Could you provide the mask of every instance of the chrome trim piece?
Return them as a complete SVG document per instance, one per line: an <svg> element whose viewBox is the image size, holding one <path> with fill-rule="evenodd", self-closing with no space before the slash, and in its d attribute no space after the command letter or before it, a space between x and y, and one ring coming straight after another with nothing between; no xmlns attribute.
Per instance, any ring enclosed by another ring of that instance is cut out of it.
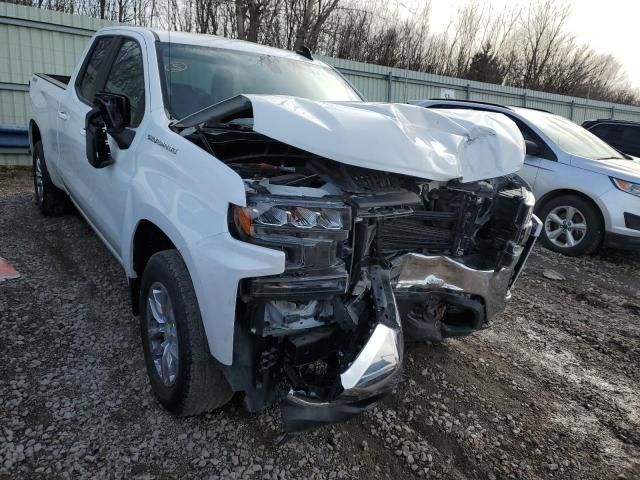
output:
<svg viewBox="0 0 640 480"><path fill-rule="evenodd" d="M490 270L476 270L446 256L430 256L414 253L408 253L399 258L396 265L397 274L393 292L402 293L413 291L424 292L440 291L452 293L463 293L477 295L484 299L487 319L490 320L504 309L507 301L511 298L510 290L519 276L542 229L542 223L537 216L532 215L531 222L531 232L514 266L502 268L498 271Z"/></svg>
<svg viewBox="0 0 640 480"><path fill-rule="evenodd" d="M368 342L348 369L343 372L340 376L345 395L356 397L368 396L383 391L384 387L399 368L402 362L402 341L400 329L394 329L382 324L377 324Z"/></svg>
<svg viewBox="0 0 640 480"><path fill-rule="evenodd" d="M401 257L398 277L393 290L398 293L413 291L443 291L453 293L466 293L480 296L485 300L486 316L489 320L504 308L511 278L513 274L513 268L503 268L497 272L493 270L476 270L445 256L430 256L413 253L409 253Z"/></svg>
<svg viewBox="0 0 640 480"><path fill-rule="evenodd" d="M536 241L542 231L543 225L540 219L533 213L531 221L532 225L530 236L518 261L515 268L513 277L509 286L510 290L512 288L519 277L526 263ZM509 291L507 300L510 299L511 292Z"/></svg>

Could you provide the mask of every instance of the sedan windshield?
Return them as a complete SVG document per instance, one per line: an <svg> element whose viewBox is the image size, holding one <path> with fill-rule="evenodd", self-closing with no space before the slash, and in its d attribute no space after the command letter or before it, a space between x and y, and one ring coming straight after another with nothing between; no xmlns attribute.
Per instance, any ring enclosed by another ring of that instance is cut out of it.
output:
<svg viewBox="0 0 640 480"><path fill-rule="evenodd" d="M295 59L279 56L251 53L232 50L173 43L159 43L159 54L162 84L167 109L173 118L179 119L214 104L240 94L267 94L296 96L319 101L361 101L360 96L339 74L329 67L303 59Z"/></svg>
<svg viewBox="0 0 640 480"><path fill-rule="evenodd" d="M527 109L522 109L516 108L517 112L539 129L562 150L570 154L592 160L621 159L626 159L623 155L598 137L582 127L560 116L545 112Z"/></svg>

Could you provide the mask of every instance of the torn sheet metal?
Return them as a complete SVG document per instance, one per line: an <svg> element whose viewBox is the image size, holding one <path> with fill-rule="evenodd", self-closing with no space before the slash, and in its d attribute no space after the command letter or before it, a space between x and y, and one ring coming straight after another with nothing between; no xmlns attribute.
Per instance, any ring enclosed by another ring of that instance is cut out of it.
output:
<svg viewBox="0 0 640 480"><path fill-rule="evenodd" d="M524 162L525 145L521 134L514 122L500 113L471 111L439 112L412 105L357 102L321 102L295 97L271 95L244 95L250 100L253 111L253 130L274 139L320 156L351 165L441 181L460 178L464 183L506 175L520 170Z"/></svg>
<svg viewBox="0 0 640 480"><path fill-rule="evenodd" d="M484 300L487 318L493 318L496 313L504 308L508 293L508 287L513 274L513 268L504 268L497 272L492 270L476 270L446 256L431 256L414 253L409 253L399 259L399 272L395 287L397 293L414 290L435 291L446 291L456 293L466 293L480 296Z"/></svg>

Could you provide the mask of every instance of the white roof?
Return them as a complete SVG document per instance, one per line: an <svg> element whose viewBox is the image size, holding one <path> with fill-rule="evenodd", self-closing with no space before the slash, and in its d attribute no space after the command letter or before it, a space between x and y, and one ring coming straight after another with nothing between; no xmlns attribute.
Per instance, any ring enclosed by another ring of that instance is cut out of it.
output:
<svg viewBox="0 0 640 480"><path fill-rule="evenodd" d="M184 44L217 48L247 52L257 54L283 57L295 60L325 65L317 60L311 61L307 58L292 51L271 47L247 41L232 39L214 35L201 34L184 32L166 31L142 27L118 26L102 28L100 31L112 30L147 31L151 31L158 37L161 42L169 42L179 44Z"/></svg>

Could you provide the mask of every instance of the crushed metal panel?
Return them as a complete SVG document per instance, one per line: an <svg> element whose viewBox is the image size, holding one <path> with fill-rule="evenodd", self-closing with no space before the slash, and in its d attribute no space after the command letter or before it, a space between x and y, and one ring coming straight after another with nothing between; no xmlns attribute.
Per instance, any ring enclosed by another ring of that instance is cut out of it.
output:
<svg viewBox="0 0 640 480"><path fill-rule="evenodd" d="M440 181L460 179L464 182L472 182L514 173L522 168L525 154L524 140L515 123L503 115L490 112L455 113L437 112L412 105L359 102L321 102L296 97L272 95L244 95L250 100L253 110L253 130L269 137L311 153L349 165Z"/></svg>

